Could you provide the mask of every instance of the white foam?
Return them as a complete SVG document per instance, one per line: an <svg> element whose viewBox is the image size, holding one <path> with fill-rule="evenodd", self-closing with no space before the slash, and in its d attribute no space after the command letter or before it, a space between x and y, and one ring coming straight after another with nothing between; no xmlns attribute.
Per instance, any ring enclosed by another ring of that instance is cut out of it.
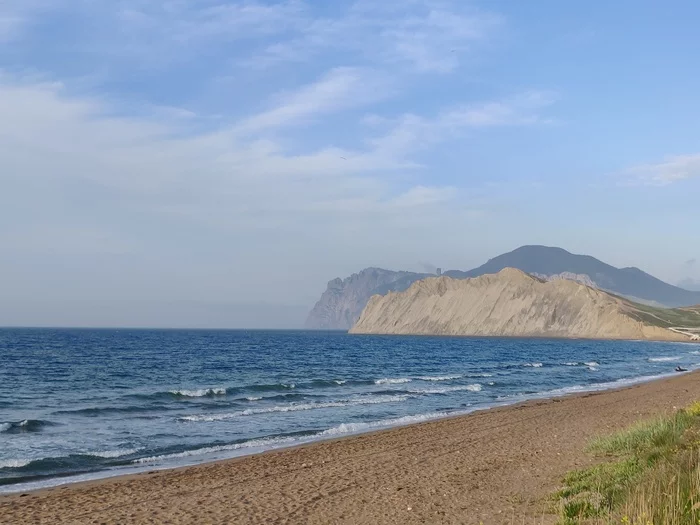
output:
<svg viewBox="0 0 700 525"><path fill-rule="evenodd" d="M374 381L374 383L378 385L389 384L402 384L407 383L412 381L412 379L408 378L382 378L384 379L379 379Z"/></svg>
<svg viewBox="0 0 700 525"><path fill-rule="evenodd" d="M343 384L347 383L347 380L334 380L335 383L339 385L343 385Z"/></svg>
<svg viewBox="0 0 700 525"><path fill-rule="evenodd" d="M589 367L598 367L599 365L600 364L595 361L592 361L588 362L584 362L584 366L585 365Z"/></svg>
<svg viewBox="0 0 700 525"><path fill-rule="evenodd" d="M85 454L87 455L99 457L104 458L116 458L131 455L136 453L143 449L139 448L135 448L133 449L127 449L104 451L92 452Z"/></svg>
<svg viewBox="0 0 700 525"><path fill-rule="evenodd" d="M459 379L463 377L462 375L447 375L445 376L421 376L416 378L416 379L424 381L438 382L445 381L449 381Z"/></svg>
<svg viewBox="0 0 700 525"><path fill-rule="evenodd" d="M671 362L680 360L681 358L680 356L676 356L670 357L671 356L667 357L658 357L648 358L649 363L650 362Z"/></svg>
<svg viewBox="0 0 700 525"><path fill-rule="evenodd" d="M203 397L217 395L226 395L226 388L209 388L207 389L203 389L189 390L183 389L170 391L171 394L186 397Z"/></svg>
<svg viewBox="0 0 700 525"><path fill-rule="evenodd" d="M3 432L11 428L12 424L10 423L3 423L1 424L0 425L0 432Z"/></svg>
<svg viewBox="0 0 700 525"><path fill-rule="evenodd" d="M351 406L401 402L409 398L409 395L388 395L384 396L375 396L329 402L292 404L288 405L259 408L253 408L231 413L217 414L206 414L185 416L178 418L180 421L195 422L209 422L226 420L241 417L271 413L280 413L302 411L329 408L341 408Z"/></svg>
<svg viewBox="0 0 700 525"><path fill-rule="evenodd" d="M26 466L34 460L12 459L0 461L0 468L20 468Z"/></svg>
<svg viewBox="0 0 700 525"><path fill-rule="evenodd" d="M527 367L539 368L543 367L543 363L527 363L522 366Z"/></svg>
<svg viewBox="0 0 700 525"><path fill-rule="evenodd" d="M700 355L700 351L693 351L689 352L689 354L696 355Z"/></svg>
<svg viewBox="0 0 700 525"><path fill-rule="evenodd" d="M429 389L423 389L409 390L410 393L421 394L425 395L434 394L443 394L453 392L461 391L465 391L478 392L482 390L482 385L478 384L471 384L469 385Z"/></svg>
<svg viewBox="0 0 700 525"><path fill-rule="evenodd" d="M246 397L245 399L248 401L258 401L262 399L262 397L256 397L250 396L252 397Z"/></svg>
<svg viewBox="0 0 700 525"><path fill-rule="evenodd" d="M360 433L369 430L378 428L402 426L446 417L451 414L444 412L433 412L431 413L414 415L384 420L370 422L348 423L344 423L335 427L326 430L320 433L319 436L327 437L348 434Z"/></svg>
<svg viewBox="0 0 700 525"><path fill-rule="evenodd" d="M659 374L661 375L644 376L640 376L632 378L625 378L614 381L601 383L594 383L586 385L576 385L540 392L533 394L520 394L500 396L496 399L525 399L558 397L569 394L585 392L593 392L625 387L640 383L644 383L658 379L669 377L676 374Z"/></svg>
<svg viewBox="0 0 700 525"><path fill-rule="evenodd" d="M140 464L151 463L194 456L230 451L234 451L247 448L271 448L300 441L300 438L288 437L281 437L279 438L266 438L256 439L241 443L200 448L200 449L189 450L178 453L167 454L136 459L131 463Z"/></svg>

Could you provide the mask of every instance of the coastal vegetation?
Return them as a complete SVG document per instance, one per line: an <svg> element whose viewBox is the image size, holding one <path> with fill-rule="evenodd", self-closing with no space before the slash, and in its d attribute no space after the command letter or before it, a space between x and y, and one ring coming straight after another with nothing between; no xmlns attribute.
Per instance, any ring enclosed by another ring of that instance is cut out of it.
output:
<svg viewBox="0 0 700 525"><path fill-rule="evenodd" d="M593 466L571 472L564 478L564 487L554 495L561 525L585 524L674 525L698 524L700 520L700 401L663 417L639 423L628 429L612 435L599 437L590 443L589 450L600 461Z"/></svg>

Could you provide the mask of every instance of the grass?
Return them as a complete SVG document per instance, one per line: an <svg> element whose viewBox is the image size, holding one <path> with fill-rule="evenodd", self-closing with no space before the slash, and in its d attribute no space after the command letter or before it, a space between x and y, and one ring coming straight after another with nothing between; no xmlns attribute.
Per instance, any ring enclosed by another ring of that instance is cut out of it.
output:
<svg viewBox="0 0 700 525"><path fill-rule="evenodd" d="M700 401L669 416L639 423L620 433L598 438L591 442L588 450L604 460L597 465L569 473L564 480L564 487L556 493L555 498L562 525L584 524L681 525L700 525Z"/></svg>
<svg viewBox="0 0 700 525"><path fill-rule="evenodd" d="M656 326L665 328L672 327L677 327L700 328L700 306L696 307L680 308L668 309L655 307L634 303L628 301L630 308L629 315L640 321Z"/></svg>

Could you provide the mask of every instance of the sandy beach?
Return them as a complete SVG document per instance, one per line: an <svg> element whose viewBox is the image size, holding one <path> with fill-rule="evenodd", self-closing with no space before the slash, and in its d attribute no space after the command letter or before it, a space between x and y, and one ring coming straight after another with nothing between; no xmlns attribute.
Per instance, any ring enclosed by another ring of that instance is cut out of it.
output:
<svg viewBox="0 0 700 525"><path fill-rule="evenodd" d="M558 487L564 472L594 461L583 450L590 437L625 427L637 420L673 410L700 398L700 371L613 391L582 394L547 400L538 400L463 416L191 467L100 480L0 498L0 523L83 524L164 523L298 523L321 524L347 523L396 524L423 523L485 524L518 523L555 523L556 517L548 512L547 496Z"/></svg>

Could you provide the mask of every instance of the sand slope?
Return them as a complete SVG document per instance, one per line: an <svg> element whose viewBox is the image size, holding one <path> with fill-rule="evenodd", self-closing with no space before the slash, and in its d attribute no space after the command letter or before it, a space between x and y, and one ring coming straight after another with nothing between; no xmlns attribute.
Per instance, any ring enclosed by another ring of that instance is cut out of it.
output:
<svg viewBox="0 0 700 525"><path fill-rule="evenodd" d="M406 291L371 298L351 333L463 335L484 336L534 336L580 338L672 340L687 341L686 337L666 329L642 322L628 315L633 308L629 302L605 292L570 280L558 280L546 282L513 268L506 268L498 273L470 279L460 280L444 277L429 278L416 282Z"/></svg>

